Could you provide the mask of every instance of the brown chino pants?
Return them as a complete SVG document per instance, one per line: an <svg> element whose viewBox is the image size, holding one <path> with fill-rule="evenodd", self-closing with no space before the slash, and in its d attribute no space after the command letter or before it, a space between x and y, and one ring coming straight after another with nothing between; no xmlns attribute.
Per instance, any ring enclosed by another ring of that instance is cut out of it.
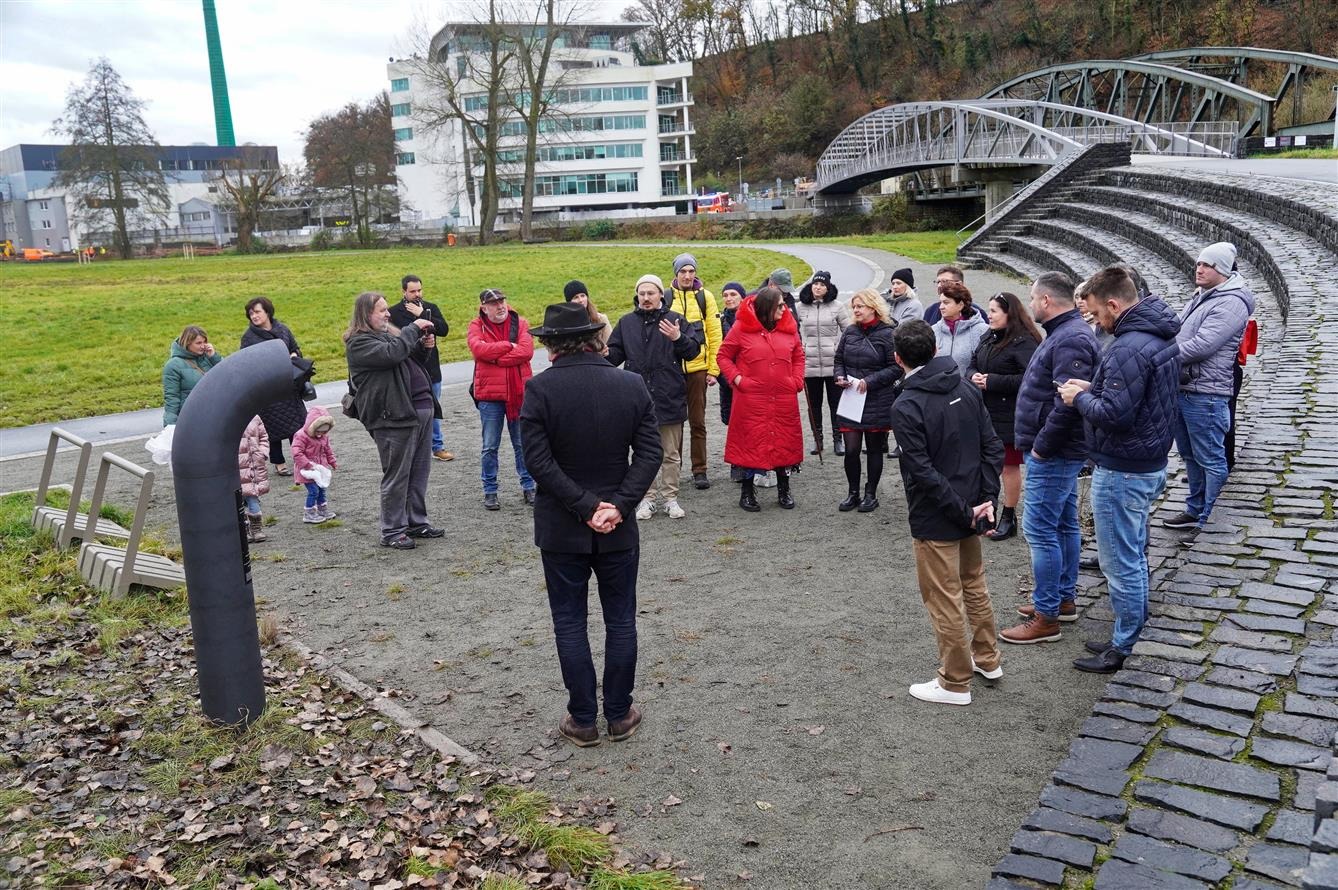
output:
<svg viewBox="0 0 1338 890"><path fill-rule="evenodd" d="M703 370L694 372L685 372L687 396L688 420L690 429L691 472L695 475L707 473L706 400L708 371Z"/></svg>
<svg viewBox="0 0 1338 890"><path fill-rule="evenodd" d="M940 657L939 683L946 691L969 692L973 662L987 672L999 666L1000 660L995 619L985 579L980 537L973 535L958 541L914 540L914 549L921 594L935 633Z"/></svg>

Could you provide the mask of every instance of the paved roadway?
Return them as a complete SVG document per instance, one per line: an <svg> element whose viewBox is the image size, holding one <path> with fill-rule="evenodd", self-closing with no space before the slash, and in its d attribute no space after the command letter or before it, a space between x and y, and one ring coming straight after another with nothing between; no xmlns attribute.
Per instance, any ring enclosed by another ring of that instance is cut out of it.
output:
<svg viewBox="0 0 1338 890"><path fill-rule="evenodd" d="M0 431L0 461L45 452L52 427L58 426L97 445L113 444L154 435L161 430L161 408L156 408L102 416L40 424ZM862 287L886 288L888 275L896 266L884 267L894 255L865 248L800 244L736 245L769 249L799 257L814 268L830 271L839 288L847 295ZM443 386L468 385L472 376L472 360L443 365ZM336 405L345 391L345 381L339 380L318 384L316 404ZM546 354L539 350L532 364L536 372L548 366ZM645 246L616 244L609 247L627 249Z"/></svg>
<svg viewBox="0 0 1338 890"><path fill-rule="evenodd" d="M1134 166L1154 165L1175 166L1201 170L1208 169L1231 173L1241 173L1273 176L1282 178L1338 182L1338 160L1328 159L1233 159L1227 160L1206 158L1202 159L1163 156L1133 155L1132 160Z"/></svg>

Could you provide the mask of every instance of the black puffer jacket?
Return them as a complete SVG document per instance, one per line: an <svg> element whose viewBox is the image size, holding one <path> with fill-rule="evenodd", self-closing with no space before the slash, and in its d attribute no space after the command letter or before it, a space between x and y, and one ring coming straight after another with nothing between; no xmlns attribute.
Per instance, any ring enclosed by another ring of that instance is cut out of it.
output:
<svg viewBox="0 0 1338 890"><path fill-rule="evenodd" d="M969 384L974 373L987 374L986 387L983 392L984 401L996 432L1006 445L1012 446L1014 437L1014 419L1018 392L1028 364L1039 344L1024 333L1005 345L1000 344L1004 332L992 329L981 340L972 358L964 378Z"/></svg>
<svg viewBox="0 0 1338 890"><path fill-rule="evenodd" d="M896 397L895 385L903 374L894 359L893 327L880 320L868 328L856 323L849 325L842 334L835 353L834 371L836 378L861 379L867 382L867 394L862 418L857 424L850 418L838 417L838 424L844 428L866 430L885 430L890 428L891 407Z"/></svg>
<svg viewBox="0 0 1338 890"><path fill-rule="evenodd" d="M901 450L900 469L907 495L909 522L914 539L942 541L962 540L973 535L972 507L998 497L1004 452L1001 439L996 435L978 389L961 379L956 363L948 356L937 356L905 380L891 414Z"/></svg>
<svg viewBox="0 0 1338 890"><path fill-rule="evenodd" d="M660 309L648 312L638 308L620 318L608 343L608 362L615 366L625 364L626 370L639 374L644 380L654 402L657 426L684 422L687 417L686 383L683 363L696 357L703 348L699 333L678 313L671 310L672 294L667 293ZM677 324L682 334L676 342L663 335L658 328L660 320L666 318Z"/></svg>

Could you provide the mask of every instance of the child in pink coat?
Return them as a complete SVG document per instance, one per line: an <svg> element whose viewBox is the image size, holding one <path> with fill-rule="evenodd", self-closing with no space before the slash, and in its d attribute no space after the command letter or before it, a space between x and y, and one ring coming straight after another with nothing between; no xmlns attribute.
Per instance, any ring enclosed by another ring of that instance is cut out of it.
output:
<svg viewBox="0 0 1338 890"><path fill-rule="evenodd" d="M256 543L268 540L263 531L263 518L260 497L270 491L268 472L269 440L267 431L260 417L256 415L248 425L240 442L238 458L242 493L246 505L248 542Z"/></svg>
<svg viewBox="0 0 1338 890"><path fill-rule="evenodd" d="M304 426L293 436L292 443L295 477L304 481L307 491L307 496L303 519L307 523L321 523L335 518L336 514L330 510L327 501L327 490L331 474L337 466L329 435L335 420L324 408L313 407L308 412Z"/></svg>

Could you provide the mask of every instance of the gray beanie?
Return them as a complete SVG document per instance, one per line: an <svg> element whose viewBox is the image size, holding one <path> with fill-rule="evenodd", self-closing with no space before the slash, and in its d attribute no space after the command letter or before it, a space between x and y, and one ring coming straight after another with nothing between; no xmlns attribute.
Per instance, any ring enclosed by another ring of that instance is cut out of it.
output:
<svg viewBox="0 0 1338 890"><path fill-rule="evenodd" d="M793 287L792 275L789 269L782 268L778 268L768 275L771 284L785 291L789 291Z"/></svg>
<svg viewBox="0 0 1338 890"><path fill-rule="evenodd" d="M689 265L695 269L699 268L697 262L694 256L689 253L684 253L677 256L673 261L674 274L677 275L682 267Z"/></svg>
<svg viewBox="0 0 1338 890"><path fill-rule="evenodd" d="M1224 276L1230 276L1236 259L1237 251L1235 246L1228 242L1216 242L1205 247L1198 257L1197 262L1209 265Z"/></svg>

